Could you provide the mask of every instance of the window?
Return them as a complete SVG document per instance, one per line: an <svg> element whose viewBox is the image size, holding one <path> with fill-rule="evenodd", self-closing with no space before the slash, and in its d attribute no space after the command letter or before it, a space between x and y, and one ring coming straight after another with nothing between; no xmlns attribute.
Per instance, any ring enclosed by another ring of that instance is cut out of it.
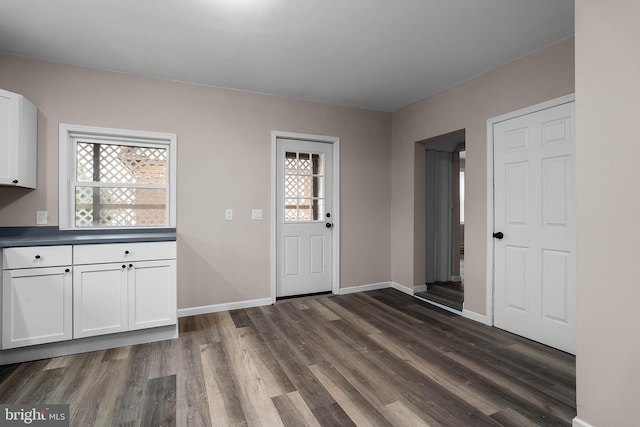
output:
<svg viewBox="0 0 640 427"><path fill-rule="evenodd" d="M175 227L175 151L176 135L157 133L61 124L59 161L60 171L60 228L80 229L100 228Z"/></svg>
<svg viewBox="0 0 640 427"><path fill-rule="evenodd" d="M324 219L324 179L324 154L287 152L285 154L284 172L285 222L297 222L320 221Z"/></svg>

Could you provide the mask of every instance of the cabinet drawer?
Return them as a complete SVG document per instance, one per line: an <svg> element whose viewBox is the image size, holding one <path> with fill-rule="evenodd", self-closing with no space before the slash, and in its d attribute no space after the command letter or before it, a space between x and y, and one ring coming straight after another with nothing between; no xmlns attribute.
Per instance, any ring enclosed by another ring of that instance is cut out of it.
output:
<svg viewBox="0 0 640 427"><path fill-rule="evenodd" d="M13 269L43 267L50 267L72 265L72 246L35 246L33 247L26 247L8 248L3 250L3 269Z"/></svg>
<svg viewBox="0 0 640 427"><path fill-rule="evenodd" d="M78 245L73 247L74 264L78 265L83 264L90 264L137 261L160 259L172 259L176 258L176 242L169 242L122 243L114 244L102 244Z"/></svg>

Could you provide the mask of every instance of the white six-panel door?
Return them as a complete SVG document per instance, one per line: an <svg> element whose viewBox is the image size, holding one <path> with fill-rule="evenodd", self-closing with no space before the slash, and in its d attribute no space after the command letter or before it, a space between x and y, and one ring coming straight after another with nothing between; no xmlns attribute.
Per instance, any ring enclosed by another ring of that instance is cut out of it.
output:
<svg viewBox="0 0 640 427"><path fill-rule="evenodd" d="M276 296L280 297L332 291L332 194L332 145L328 143L279 138L276 141L276 206L276 232L277 236L276 273Z"/></svg>
<svg viewBox="0 0 640 427"><path fill-rule="evenodd" d="M497 327L571 353L575 353L575 184L573 118L574 103L571 102L494 124L494 231L503 233L503 239L495 238L494 269L494 323Z"/></svg>

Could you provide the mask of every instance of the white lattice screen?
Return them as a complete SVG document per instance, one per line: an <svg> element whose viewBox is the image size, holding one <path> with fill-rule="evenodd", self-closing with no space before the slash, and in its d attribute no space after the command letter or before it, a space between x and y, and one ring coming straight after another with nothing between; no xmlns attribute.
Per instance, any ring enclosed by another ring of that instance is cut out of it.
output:
<svg viewBox="0 0 640 427"><path fill-rule="evenodd" d="M284 172L285 222L313 221L322 220L324 212L324 179L323 154L285 152Z"/></svg>
<svg viewBox="0 0 640 427"><path fill-rule="evenodd" d="M163 225L166 221L167 152L165 148L130 146L81 142L77 144L76 169L76 178L78 182L75 192L75 221L77 227L134 226Z"/></svg>

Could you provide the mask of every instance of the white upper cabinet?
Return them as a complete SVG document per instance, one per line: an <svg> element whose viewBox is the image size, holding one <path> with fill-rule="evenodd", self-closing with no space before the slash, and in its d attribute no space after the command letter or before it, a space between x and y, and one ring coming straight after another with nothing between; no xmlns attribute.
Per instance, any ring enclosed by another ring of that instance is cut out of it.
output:
<svg viewBox="0 0 640 427"><path fill-rule="evenodd" d="M37 107L21 95L0 89L0 185L36 188L37 154Z"/></svg>

